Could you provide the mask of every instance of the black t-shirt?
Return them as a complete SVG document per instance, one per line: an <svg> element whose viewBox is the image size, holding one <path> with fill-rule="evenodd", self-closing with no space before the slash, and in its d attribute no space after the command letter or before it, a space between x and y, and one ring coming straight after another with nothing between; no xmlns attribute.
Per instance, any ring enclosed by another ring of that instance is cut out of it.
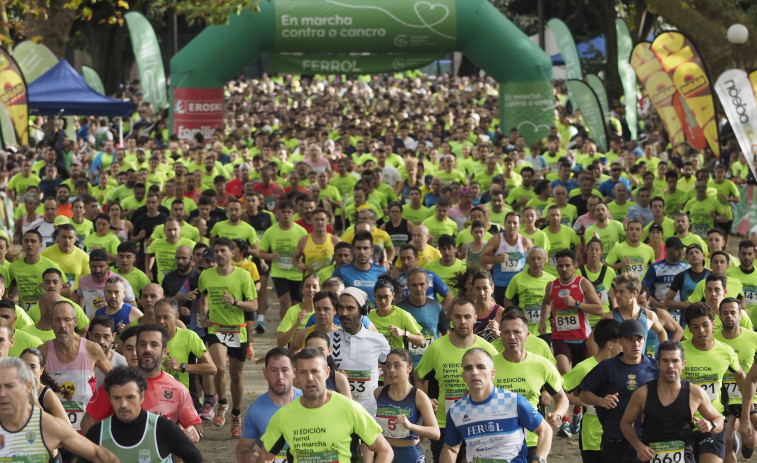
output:
<svg viewBox="0 0 757 463"><path fill-rule="evenodd" d="M200 273L195 269L193 267L188 275L180 275L178 270L174 270L165 275L162 284L163 289L166 297L174 297L181 289L188 278L189 280L189 287L190 291L197 288ZM189 302L184 305L189 305Z"/></svg>
<svg viewBox="0 0 757 463"><path fill-rule="evenodd" d="M168 218L168 214L160 213L156 216L150 218L148 214L144 214L138 217L134 223L133 235L139 234L142 230L146 231L145 237L142 241L150 237L157 226L164 223L164 221Z"/></svg>
<svg viewBox="0 0 757 463"><path fill-rule="evenodd" d="M247 221L256 231L261 236L266 230L272 226L273 222L270 214L263 211L259 211L257 215L253 216L246 214Z"/></svg>
<svg viewBox="0 0 757 463"><path fill-rule="evenodd" d="M147 210L146 206L141 206L135 210L130 219L133 223L142 215L147 214ZM166 215L170 215L169 209L162 205L159 204L158 211Z"/></svg>
<svg viewBox="0 0 757 463"><path fill-rule="evenodd" d="M178 425L163 417L158 417L156 424L155 436L161 460L172 454L180 458L186 463L203 463L203 457L201 453L178 426ZM111 433L117 444L123 447L130 447L136 445L142 439L147 420L147 412L143 410L137 419L129 423L122 422L115 415L111 415ZM85 437L99 446L102 423L97 423L89 429ZM87 462L89 461L79 457L79 462ZM138 461L138 457L135 453L133 461Z"/></svg>
<svg viewBox="0 0 757 463"><path fill-rule="evenodd" d="M587 205L588 199L584 199L579 195L568 198L568 203L574 205L577 209L577 216L581 216L587 213L588 211Z"/></svg>

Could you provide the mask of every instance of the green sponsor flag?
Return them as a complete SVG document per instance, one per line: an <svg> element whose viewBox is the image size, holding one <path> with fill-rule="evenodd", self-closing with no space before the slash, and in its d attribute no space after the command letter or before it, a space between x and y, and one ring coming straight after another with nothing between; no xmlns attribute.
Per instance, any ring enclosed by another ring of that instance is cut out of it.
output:
<svg viewBox="0 0 757 463"><path fill-rule="evenodd" d="M631 55L633 48L633 43L628 26L625 20L621 18L616 18L615 22L617 38L618 60L618 69L624 92L625 117L631 134L631 138L635 140L637 136L638 119L637 114L636 75L630 63Z"/></svg>
<svg viewBox="0 0 757 463"><path fill-rule="evenodd" d="M376 55L372 56L360 55L285 55L277 54L271 56L271 65L273 73L310 74L318 73L323 74L367 74L402 71L419 68L444 57L444 53L412 53L408 54L386 55Z"/></svg>
<svg viewBox="0 0 757 463"><path fill-rule="evenodd" d="M152 103L155 108L165 109L168 105L166 81L162 58L156 35L148 20L138 12L131 12L124 15L129 30L134 54L139 71L144 101Z"/></svg>
<svg viewBox="0 0 757 463"><path fill-rule="evenodd" d="M82 68L82 74L85 81L89 86L100 94L105 95L104 86L100 77L96 70L91 67L84 65Z"/></svg>
<svg viewBox="0 0 757 463"><path fill-rule="evenodd" d="M504 119L500 123L500 127L503 132L508 131L512 128L517 128L520 133L526 139L527 143L533 143L546 137L549 133L549 127L554 124L553 110L554 102L552 92L552 84L548 82L503 82L500 86L500 106L503 110Z"/></svg>
<svg viewBox="0 0 757 463"><path fill-rule="evenodd" d="M591 88L596 94L603 112L605 123L609 122L610 114L610 110L608 100L608 98L604 84L601 79L597 76L592 74L586 75L586 81Z"/></svg>
<svg viewBox="0 0 757 463"><path fill-rule="evenodd" d="M581 113L584 123L591 137L597 145L597 149L601 152L606 152L608 148L607 143L606 125L600 104L596 95L590 86L581 80L571 79L566 81L568 89L573 99Z"/></svg>
<svg viewBox="0 0 757 463"><path fill-rule="evenodd" d="M573 36L565 23L559 19L554 18L549 20L547 24L550 29L554 32L560 53L565 63L566 71L566 79L583 79L580 60Z"/></svg>
<svg viewBox="0 0 757 463"><path fill-rule="evenodd" d="M31 83L57 64L58 60L52 52L44 45L27 40L20 43L14 47L13 56L22 72L27 83Z"/></svg>

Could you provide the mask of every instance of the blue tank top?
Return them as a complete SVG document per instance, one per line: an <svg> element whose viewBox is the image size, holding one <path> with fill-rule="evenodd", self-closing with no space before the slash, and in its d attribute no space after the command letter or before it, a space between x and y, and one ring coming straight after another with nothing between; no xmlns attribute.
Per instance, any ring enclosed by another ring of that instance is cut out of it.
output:
<svg viewBox="0 0 757 463"><path fill-rule="evenodd" d="M108 314L105 312L106 308L104 307L95 311L95 316L99 316L106 315L112 319L114 323L114 333L119 325L119 324L123 324L129 326L131 322L130 322L129 318L132 307L131 305L124 303L119 311L114 314Z"/></svg>
<svg viewBox="0 0 757 463"><path fill-rule="evenodd" d="M656 333L649 328L647 328L647 335L645 341L644 352L649 355L655 358L659 343L659 339ZM637 319L644 327L648 327L648 323L646 314L644 309L642 308ZM615 320L621 323L624 321L617 308L613 308L613 316Z"/></svg>
<svg viewBox="0 0 757 463"><path fill-rule="evenodd" d="M403 426L396 423L395 419L400 414L406 415L409 421L416 425L421 419L419 411L416 406L416 387L412 387L409 393L401 401L396 401L390 397L389 393L390 385L386 385L381 391L377 399L377 406L376 421L382 426L382 432L385 437L412 441L420 438L417 434L408 430Z"/></svg>

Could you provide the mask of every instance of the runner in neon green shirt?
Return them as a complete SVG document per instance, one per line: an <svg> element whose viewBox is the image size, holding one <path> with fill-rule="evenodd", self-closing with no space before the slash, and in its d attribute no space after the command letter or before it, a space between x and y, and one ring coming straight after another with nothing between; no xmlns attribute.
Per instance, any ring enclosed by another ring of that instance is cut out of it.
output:
<svg viewBox="0 0 757 463"><path fill-rule="evenodd" d="M444 234L455 236L458 230L457 225L454 220L447 217L447 213L450 207L449 203L442 199L436 205L434 216L429 217L421 223L428 228L430 234L433 238L433 245L436 246L438 242L439 237Z"/></svg>
<svg viewBox="0 0 757 463"><path fill-rule="evenodd" d="M422 193L418 187L411 187L409 195L409 202L408 202L402 206L402 218L411 222L415 225L419 225L432 214L430 210L422 204Z"/></svg>
<svg viewBox="0 0 757 463"><path fill-rule="evenodd" d="M642 279L645 274L647 269L655 260L654 250L648 245L640 242L643 228L643 224L637 220L633 220L628 223L626 241L618 244L614 246L605 259L605 263L621 274L631 272L638 274Z"/></svg>
<svg viewBox="0 0 757 463"><path fill-rule="evenodd" d="M724 343L713 338L713 333L715 316L708 303L695 303L688 307L684 314L686 325L691 328L692 338L682 342L686 358L686 363L681 377L704 389L716 410L721 413L725 410L720 398L720 392L723 385L723 378L726 373L732 374L743 397L745 375L740 366L738 357L733 349ZM748 416L751 409L751 403L749 409L741 416Z"/></svg>
<svg viewBox="0 0 757 463"><path fill-rule="evenodd" d="M696 197L688 201L684 207L683 211L689 214L692 225L692 232L703 239L707 239L707 232L714 227L715 221L720 221L721 218L727 220L724 207L717 199L706 195L707 185L703 180L702 182L697 182L695 187Z"/></svg>
<svg viewBox="0 0 757 463"><path fill-rule="evenodd" d="M96 232L89 235L85 238L83 244L88 253L96 249L103 249L108 255L109 260L114 263L117 261L117 247L121 244L121 240L114 234L110 230L110 216L106 213L99 213L95 220L95 226Z"/></svg>
<svg viewBox="0 0 757 463"><path fill-rule="evenodd" d="M535 409L539 406L541 390L545 389L555 400L555 407L553 412L547 412L545 418L554 428L559 428L563 417L568 413L568 400L563 389L563 381L555 365L543 357L528 352L525 347L526 340L530 335L527 321L522 311L515 309L504 312L500 324L500 337L506 349L499 355L493 358L496 375L494 379L494 385L523 395ZM534 447L537 443L537 435L527 431L526 438L527 447Z"/></svg>
<svg viewBox="0 0 757 463"><path fill-rule="evenodd" d="M514 275L507 287L505 294L505 306L516 305L523 310L528 321L528 331L535 336L539 336L538 330L541 313L541 305L545 294L546 286L556 278L552 275L543 271L546 263L546 253L541 247L531 247L526 255L526 269ZM551 325L549 323L546 334L551 333Z"/></svg>
<svg viewBox="0 0 757 463"><path fill-rule="evenodd" d="M127 241L119 245L117 249L118 253L118 260L119 268L114 271L128 281L132 288L137 299L141 298L141 292L144 287L151 283L148 277L139 269L134 266L136 260L137 248L135 243Z"/></svg>
<svg viewBox="0 0 757 463"><path fill-rule="evenodd" d="M229 219L216 223L210 231L211 238L220 237L228 238L233 240L240 239L248 242L251 248L257 249L258 243L258 237L254 228L246 222L241 220L242 212L242 204L238 201L234 200L229 202L225 209L228 215Z"/></svg>
<svg viewBox="0 0 757 463"><path fill-rule="evenodd" d="M408 348L408 342L417 347L422 347L426 344L424 337L421 333L422 328L412 315L399 307L392 305L397 289L395 280L388 276L384 275L379 277L374 288L374 297L378 308L370 312L368 317L376 328L378 332L384 336L392 349L399 349Z"/></svg>
<svg viewBox="0 0 757 463"><path fill-rule="evenodd" d="M593 284L603 306L604 313L609 312L611 308L617 305L614 293L613 282L617 274L613 269L601 261L602 251L602 244L600 240L593 238L587 242L586 249L587 263L578 270L575 274L585 277ZM599 315L589 314L589 322L592 327L596 325L601 318Z"/></svg>
<svg viewBox="0 0 757 463"><path fill-rule="evenodd" d="M718 315L723 329L714 332L713 338L729 346L735 351L741 367L744 372L748 372L752 367L757 350L757 332L740 327L740 320L742 316L742 312L739 302L731 298L726 298L721 302ZM735 430L739 428L739 422L743 398L732 373L728 372L724 377L723 381L728 399L728 403L724 415L728 418L726 424L726 444L731 446L726 448L728 453L733 448L732 437ZM734 461L736 455L731 454ZM754 398L750 401L754 403Z"/></svg>
<svg viewBox="0 0 757 463"><path fill-rule="evenodd" d="M42 238L37 230L29 230L22 236L23 257L11 263L9 271L10 279L8 286L12 294L15 287L20 305L26 310L37 303L44 290L42 289L43 273L47 268L55 268L62 272L59 266L51 260L39 254L42 247Z"/></svg>
<svg viewBox="0 0 757 463"><path fill-rule="evenodd" d="M614 200L607 204L608 209L613 219L622 223L627 216L629 210L635 203L626 199L627 189L623 183L619 183L614 186L613 192L615 200Z"/></svg>
<svg viewBox="0 0 757 463"><path fill-rule="evenodd" d="M556 205L548 207L547 214L547 218L549 226L543 230L550 243L548 264L545 270L556 277L557 275L555 255L562 250L569 249L575 251L580 244L580 239L574 230L569 226L562 224L562 210Z"/></svg>
<svg viewBox="0 0 757 463"><path fill-rule="evenodd" d="M740 264L738 267L727 270L728 282L732 280L737 280L743 285L743 292L746 299L746 308L753 323L757 320L757 273L754 266L755 252L755 246L753 242L749 240L742 240L739 244L739 256ZM729 294L729 296L736 297L735 295Z"/></svg>
<svg viewBox="0 0 757 463"><path fill-rule="evenodd" d="M611 219L609 215L609 211L607 207L604 203L598 203L594 209L594 215L597 220L597 222L587 227L584 233L584 241L588 242L591 238L596 237L602 242L602 260L604 261L609 253L615 245L623 241L625 237L625 232L622 223Z"/></svg>
<svg viewBox="0 0 757 463"><path fill-rule="evenodd" d="M466 302L460 304L456 303L450 308L452 328L451 332L430 343L416 368L416 373L421 380L430 380L432 372L439 385L438 396L430 398L438 400L439 405L436 411L436 416L440 428L444 428L446 424L446 417L448 409L466 394L468 388L462 378L462 357L469 348L479 347L489 352L492 357L497 356L497 351L491 344L475 334L473 330L476 319L476 311L472 303Z"/></svg>
<svg viewBox="0 0 757 463"><path fill-rule="evenodd" d="M229 373L232 378L242 375L249 341L244 312L256 312L258 308L256 288L248 270L233 266L232 255L233 242L225 238L218 238L212 246L217 267L211 267L201 273L198 282L198 289L200 293L199 318L201 324L209 322L207 340L209 352L218 371L214 376L214 383L219 400L215 410L214 424L219 427L223 426L228 406L225 402L226 390L226 358L229 357ZM240 412L244 386L242 381L232 381L231 385L232 399L232 434L241 433L241 419Z"/></svg>
<svg viewBox="0 0 757 463"><path fill-rule="evenodd" d="M535 226L536 221L538 218L536 210L532 207L525 207L522 212L523 222L520 231L521 235L530 239L534 246L538 246L544 249L548 254L551 248L551 244L545 232Z"/></svg>
<svg viewBox="0 0 757 463"><path fill-rule="evenodd" d="M392 452L390 445L382 434L382 428L364 408L354 401L326 388L326 380L328 376L328 367L325 357L313 348L304 351L296 356L294 362L295 369L298 375L308 374L310 379L308 386L304 388L302 396L279 409L271 418L264 434L260 439L261 445L259 460L269 462L273 461L284 446L288 443L294 463L350 463L354 460L355 444L358 438L371 450L377 454L373 457L379 461L388 461Z"/></svg>
<svg viewBox="0 0 757 463"><path fill-rule="evenodd" d="M452 236L447 235L441 237L437 246L442 255L441 259L436 259L425 264L423 268L437 274L444 282L448 286L452 289L455 275L466 271L467 265L465 261L456 258L456 251L455 242Z"/></svg>
<svg viewBox="0 0 757 463"><path fill-rule="evenodd" d="M157 262L157 282L162 283L164 276L171 271L176 269L175 253L179 247L185 245L193 249L196 243L186 238L180 236L180 221L170 216L164 223L165 227L166 238L153 241L147 248L145 267L148 278L152 281L152 267L153 263Z"/></svg>

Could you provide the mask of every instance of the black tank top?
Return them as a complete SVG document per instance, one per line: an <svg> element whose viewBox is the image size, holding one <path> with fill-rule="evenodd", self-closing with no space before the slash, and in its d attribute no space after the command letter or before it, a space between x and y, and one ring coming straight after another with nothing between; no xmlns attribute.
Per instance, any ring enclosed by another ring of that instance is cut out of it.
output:
<svg viewBox="0 0 757 463"><path fill-rule="evenodd" d="M402 219L400 224L397 228L392 224L391 220L385 223L385 230L390 237L393 244L395 248L396 248L408 243L410 239L410 233L408 228L406 219Z"/></svg>
<svg viewBox="0 0 757 463"><path fill-rule="evenodd" d="M677 398L667 406L663 406L659 399L657 389L659 379L647 383L648 390L644 410L644 420L641 440L645 443L653 442L684 441L686 454L692 453L692 446L691 437L693 428L690 404L690 382L681 379L681 388Z"/></svg>
<svg viewBox="0 0 757 463"><path fill-rule="evenodd" d="M473 329L474 333L488 342L494 342L497 338L494 333L490 330L489 325L489 320L496 320L496 315L501 306L495 303L492 308L489 314L482 318L477 318Z"/></svg>

